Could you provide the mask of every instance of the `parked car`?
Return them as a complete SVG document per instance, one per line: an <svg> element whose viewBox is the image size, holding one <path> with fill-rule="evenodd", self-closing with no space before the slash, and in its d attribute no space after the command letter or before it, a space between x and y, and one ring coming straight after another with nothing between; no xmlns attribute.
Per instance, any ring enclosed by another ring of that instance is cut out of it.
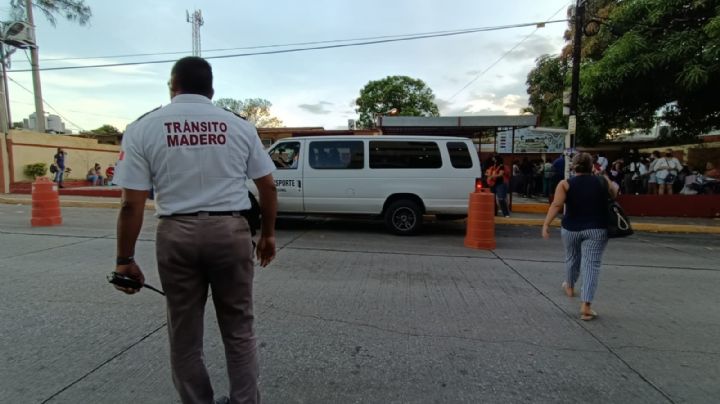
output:
<svg viewBox="0 0 720 404"><path fill-rule="evenodd" d="M272 145L268 151L277 168L274 176L278 192L278 211L282 214L369 215L383 218L388 229L394 233L404 235L417 233L421 228L424 214L433 214L442 219L457 219L467 215L468 195L481 185L481 167L475 147L470 139L457 137L398 136L324 136L284 138Z"/></svg>

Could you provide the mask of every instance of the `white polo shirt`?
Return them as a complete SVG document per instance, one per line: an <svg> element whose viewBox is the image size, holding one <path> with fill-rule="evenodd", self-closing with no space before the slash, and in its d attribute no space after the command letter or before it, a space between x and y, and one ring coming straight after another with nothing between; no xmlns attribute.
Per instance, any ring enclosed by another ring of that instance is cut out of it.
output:
<svg viewBox="0 0 720 404"><path fill-rule="evenodd" d="M147 114L128 126L123 136L120 159L115 182L121 187L134 190L148 190L154 187L156 211L157 216L204 211L236 211L249 209L251 205L248 198L247 179L257 179L275 171L275 165L265 150L254 126L230 112L216 106L205 96L190 94L182 94L174 97L170 104Z"/></svg>

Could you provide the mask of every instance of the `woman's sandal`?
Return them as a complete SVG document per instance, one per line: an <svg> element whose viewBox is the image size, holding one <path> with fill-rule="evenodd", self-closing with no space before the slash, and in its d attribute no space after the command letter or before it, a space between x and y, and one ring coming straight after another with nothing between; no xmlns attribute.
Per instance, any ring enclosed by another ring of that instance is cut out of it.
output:
<svg viewBox="0 0 720 404"><path fill-rule="evenodd" d="M589 321L593 320L598 317L598 315L596 311L590 310L589 312L581 313L581 315L580 319L584 321Z"/></svg>
<svg viewBox="0 0 720 404"><path fill-rule="evenodd" d="M568 297L574 297L574 289L571 287L569 285L566 281L563 281L561 286Z"/></svg>

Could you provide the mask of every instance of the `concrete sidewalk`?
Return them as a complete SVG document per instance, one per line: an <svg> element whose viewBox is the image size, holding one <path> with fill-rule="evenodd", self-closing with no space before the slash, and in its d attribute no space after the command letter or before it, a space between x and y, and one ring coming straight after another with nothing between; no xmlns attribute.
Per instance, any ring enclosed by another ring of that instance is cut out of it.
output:
<svg viewBox="0 0 720 404"><path fill-rule="evenodd" d="M710 234L720 234L720 218L713 219L674 217L631 217L633 228L637 231L663 233ZM534 226L542 226L545 216L545 212L537 207L541 204L524 203L514 203L511 218L495 217L495 223L503 225ZM109 208L114 209L121 207L119 198L76 196L60 195L61 207ZM1 194L0 199L0 204L31 205L31 195L13 194ZM145 209L154 210L154 201L148 201ZM559 226L561 221L555 220L552 225Z"/></svg>

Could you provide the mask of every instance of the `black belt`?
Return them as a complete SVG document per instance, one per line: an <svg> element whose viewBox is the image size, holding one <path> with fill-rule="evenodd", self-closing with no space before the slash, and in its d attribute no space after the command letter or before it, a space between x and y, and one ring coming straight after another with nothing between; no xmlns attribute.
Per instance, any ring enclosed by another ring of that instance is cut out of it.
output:
<svg viewBox="0 0 720 404"><path fill-rule="evenodd" d="M245 217L249 212L247 209L242 211L203 211L188 213L177 213L169 215L161 215L160 218L176 217L191 216L237 216L241 216Z"/></svg>

